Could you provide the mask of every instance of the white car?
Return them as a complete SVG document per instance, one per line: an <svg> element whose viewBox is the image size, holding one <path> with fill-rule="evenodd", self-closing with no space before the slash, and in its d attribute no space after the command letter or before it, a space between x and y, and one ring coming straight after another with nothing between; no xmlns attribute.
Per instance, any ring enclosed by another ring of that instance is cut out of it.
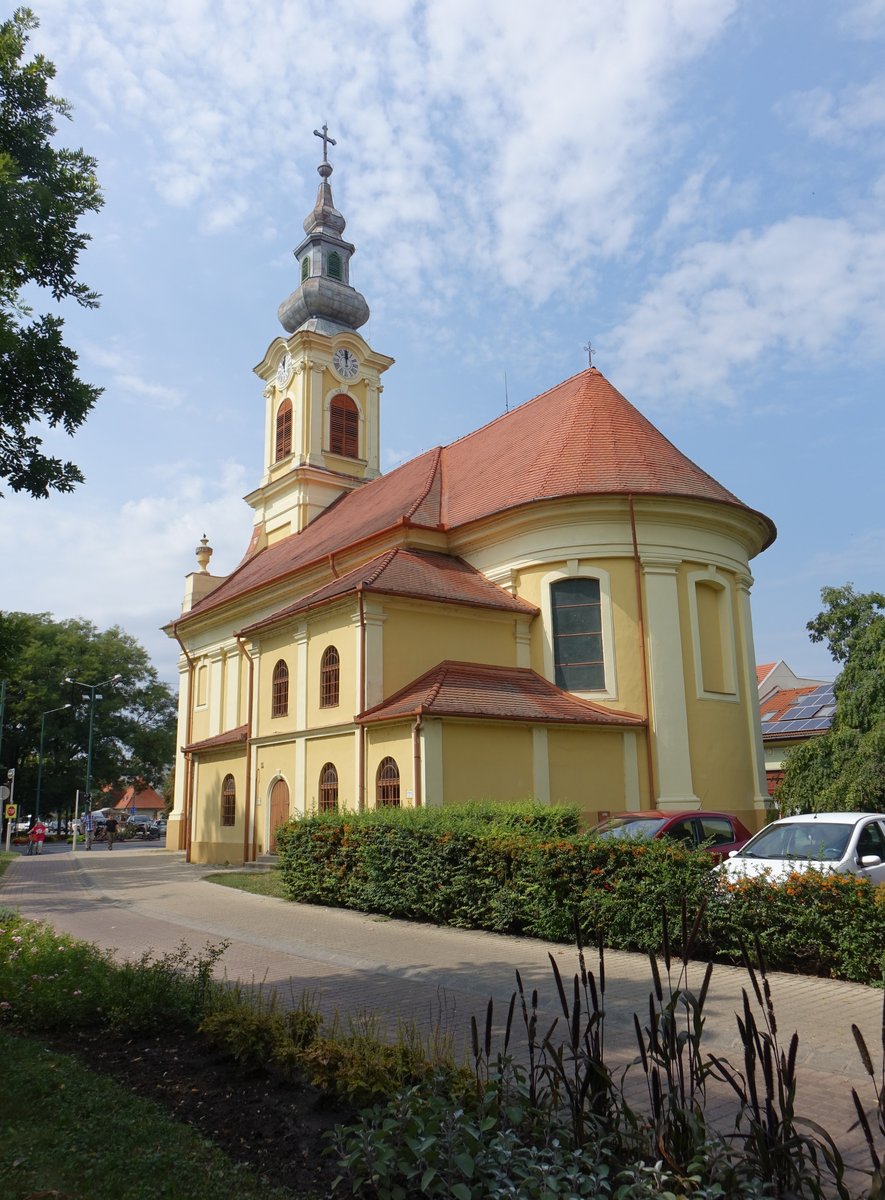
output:
<svg viewBox="0 0 885 1200"><path fill-rule="evenodd" d="M775 883L785 879L790 873L813 867L830 872L847 873L868 877L874 884L885 884L885 814L836 812L803 814L780 819L768 825L724 861L718 869L730 879L768 874Z"/></svg>

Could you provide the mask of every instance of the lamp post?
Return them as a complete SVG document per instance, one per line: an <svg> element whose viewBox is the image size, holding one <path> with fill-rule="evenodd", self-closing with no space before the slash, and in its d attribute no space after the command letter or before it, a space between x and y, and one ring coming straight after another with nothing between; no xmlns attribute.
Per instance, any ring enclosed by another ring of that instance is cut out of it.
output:
<svg viewBox="0 0 885 1200"><path fill-rule="evenodd" d="M115 683L121 679L122 675L118 673L107 679L95 684L86 684L66 676L64 682L81 687L90 693L82 698L89 700L89 720L86 783L85 789L86 795L86 803L91 807L92 756L93 746L94 713L95 701L101 697L96 695L98 688L106 685Z"/></svg>
<svg viewBox="0 0 885 1200"><path fill-rule="evenodd" d="M38 757L38 769L36 789L35 808L35 820L40 820L40 810L43 762L45 727L46 716L69 709L73 706L69 703L52 710L48 710L42 714L41 721L40 737Z"/></svg>

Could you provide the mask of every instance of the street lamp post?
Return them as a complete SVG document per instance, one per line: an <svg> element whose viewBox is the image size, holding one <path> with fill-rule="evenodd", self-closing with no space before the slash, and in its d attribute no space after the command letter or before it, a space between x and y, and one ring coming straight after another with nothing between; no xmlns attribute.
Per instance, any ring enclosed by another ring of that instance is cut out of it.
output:
<svg viewBox="0 0 885 1200"><path fill-rule="evenodd" d="M101 697L96 695L98 688L106 685L115 683L121 679L122 675L118 673L107 679L95 684L86 684L66 676L64 682L78 686L89 692L89 696L83 698L89 700L89 721L87 759L86 782L85 790L86 794L86 803L91 807L92 756L93 748L94 715L95 701Z"/></svg>
<svg viewBox="0 0 885 1200"><path fill-rule="evenodd" d="M40 737L38 757L38 767L35 804L35 819L40 820L40 810L42 779L43 758L45 729L46 716L69 709L73 706L69 703L52 710L48 710L42 714L41 721Z"/></svg>

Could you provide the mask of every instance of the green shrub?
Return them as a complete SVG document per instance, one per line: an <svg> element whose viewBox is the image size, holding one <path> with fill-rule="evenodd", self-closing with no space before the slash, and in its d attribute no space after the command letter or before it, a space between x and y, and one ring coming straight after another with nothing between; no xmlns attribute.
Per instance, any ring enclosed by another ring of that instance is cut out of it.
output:
<svg viewBox="0 0 885 1200"><path fill-rule="evenodd" d="M864 877L832 874L811 868L793 873L776 885L765 875L720 883L709 911L711 927L719 953L740 961L742 940L749 944L756 936L770 968L851 980L881 986L885 977L885 890Z"/></svg>
<svg viewBox="0 0 885 1200"><path fill-rule="evenodd" d="M194 954L183 942L176 951L155 958L149 951L134 963L114 963L111 953L52 930L48 925L23 919L14 913L0 914L0 1021L25 1029L47 1029L125 1024L141 1030L191 1027L213 1006L221 988L211 979L214 967L227 945L207 946L202 954Z"/></svg>
<svg viewBox="0 0 885 1200"><path fill-rule="evenodd" d="M282 1012L273 1007L266 1009L240 1001L209 1014L200 1024L199 1031L213 1044L232 1057L240 1066L250 1069L265 1069L272 1064L290 1073L300 1065L301 1054L316 1038L322 1025L322 1017L313 1007L304 1002L297 1008L289 1012Z"/></svg>

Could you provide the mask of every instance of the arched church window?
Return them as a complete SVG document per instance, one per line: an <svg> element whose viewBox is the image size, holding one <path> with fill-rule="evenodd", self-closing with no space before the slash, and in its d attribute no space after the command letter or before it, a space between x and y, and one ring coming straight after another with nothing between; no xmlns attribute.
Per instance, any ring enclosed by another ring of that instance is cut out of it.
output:
<svg viewBox="0 0 885 1200"><path fill-rule="evenodd" d="M279 660L275 665L272 678L272 717L286 716L288 712L289 678L288 667L284 660Z"/></svg>
<svg viewBox="0 0 885 1200"><path fill-rule="evenodd" d="M280 405L277 411L276 420L275 463L291 454L292 449L293 408L291 399L286 398Z"/></svg>
<svg viewBox="0 0 885 1200"><path fill-rule="evenodd" d="M227 774L223 780L221 794L221 826L231 826L235 825L236 805L236 787L234 778L232 774Z"/></svg>
<svg viewBox="0 0 885 1200"><path fill-rule="evenodd" d="M333 251L328 255L327 264L327 272L330 277L339 280L342 278L342 262L341 257L337 252Z"/></svg>
<svg viewBox="0 0 885 1200"><path fill-rule="evenodd" d="M306 254L304 258L301 262L301 281L303 282L309 278L310 274L310 258Z"/></svg>
<svg viewBox="0 0 885 1200"><path fill-rule="evenodd" d="M340 672L340 664L339 655L335 646L328 646L322 655L320 671L320 706L324 708L335 707L339 704Z"/></svg>
<svg viewBox="0 0 885 1200"><path fill-rule="evenodd" d="M400 775L398 765L392 757L385 757L379 765L376 778L376 801L378 806L393 806L398 807L400 803Z"/></svg>
<svg viewBox="0 0 885 1200"><path fill-rule="evenodd" d="M330 409L330 450L334 453L351 458L359 458L359 414L356 404L349 396L337 395L332 399Z"/></svg>
<svg viewBox="0 0 885 1200"><path fill-rule="evenodd" d="M326 763L321 770L319 788L319 811L336 811L338 806L338 776L336 767L331 763Z"/></svg>
<svg viewBox="0 0 885 1200"><path fill-rule="evenodd" d="M606 689L604 660L600 587L599 579L574 577L555 582L551 587L553 654L556 685L564 690L575 692L600 691Z"/></svg>

